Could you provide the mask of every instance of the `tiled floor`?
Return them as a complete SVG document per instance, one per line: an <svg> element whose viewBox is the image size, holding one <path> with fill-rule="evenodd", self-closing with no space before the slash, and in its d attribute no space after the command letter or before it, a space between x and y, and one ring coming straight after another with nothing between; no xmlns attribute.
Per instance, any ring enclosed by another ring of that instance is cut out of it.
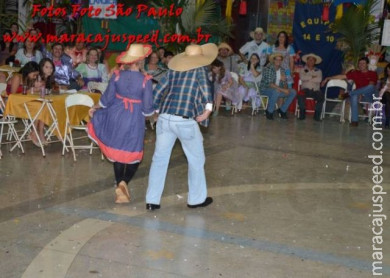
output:
<svg viewBox="0 0 390 278"><path fill-rule="evenodd" d="M373 162L366 156L376 154L372 147L372 128L362 121L358 128L352 128L331 118L319 123L313 121L310 116L303 122L295 119L267 121L264 116L251 117L245 112L233 117L223 111L213 119L210 126L204 133L207 178L210 196L214 197L214 203L207 208L191 209L186 207L187 185L187 163L179 143L174 147L160 210L150 212L145 210L144 200L155 137L154 132L149 129L145 139L145 158L130 186L133 201L126 205L114 205L114 179L111 162L101 161L99 150L90 156L87 151L78 151L78 162L73 162L71 153L61 157L61 146L57 143L47 147L47 157L43 158L39 149L27 142L24 156L18 150L8 154L9 145L2 145L4 155L0 167L0 277L53 278L72 277L221 277L286 278L347 277L356 278L372 276L372 210ZM383 136L383 188L390 192L390 130L380 131ZM383 223L384 242L380 245L384 251L382 277L390 277L390 225ZM383 214L390 218L390 196L383 195Z"/></svg>

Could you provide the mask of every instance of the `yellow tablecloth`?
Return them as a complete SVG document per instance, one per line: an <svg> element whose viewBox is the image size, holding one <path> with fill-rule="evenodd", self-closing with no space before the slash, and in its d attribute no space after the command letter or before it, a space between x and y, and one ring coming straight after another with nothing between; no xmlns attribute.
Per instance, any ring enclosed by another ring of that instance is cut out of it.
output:
<svg viewBox="0 0 390 278"><path fill-rule="evenodd" d="M23 94L11 94L8 98L4 115L11 115L17 118L21 118L28 119L27 113L24 107L24 103L27 103L28 108L33 118L34 117L43 103L35 100L41 98L36 94L21 95ZM70 94L62 94L60 95L49 95L44 98L48 99L52 101L51 105L52 105L56 113L58 122L59 129L63 137L65 133L66 116L65 107L65 99ZM70 123L75 125L80 123L80 121L86 119L88 112L88 107L76 106L69 109ZM38 119L43 121L49 127L53 122L48 109L45 107L44 109L38 117ZM95 104L99 101L101 95L96 93L82 93L90 96L94 100ZM57 132L54 133L58 136Z"/></svg>

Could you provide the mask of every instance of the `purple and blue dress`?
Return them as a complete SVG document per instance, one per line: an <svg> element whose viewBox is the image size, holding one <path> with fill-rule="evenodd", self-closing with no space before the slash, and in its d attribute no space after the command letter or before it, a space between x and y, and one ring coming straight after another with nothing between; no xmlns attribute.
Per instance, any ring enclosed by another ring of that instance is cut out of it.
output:
<svg viewBox="0 0 390 278"><path fill-rule="evenodd" d="M97 143L108 160L127 164L137 163L141 161L143 156L143 152L145 128L145 116L149 116L154 113L152 83L149 76L146 76L138 71L123 70L118 72L113 75L106 90L100 100L100 105L104 108L96 110L91 121L88 124L88 129L89 137Z"/></svg>

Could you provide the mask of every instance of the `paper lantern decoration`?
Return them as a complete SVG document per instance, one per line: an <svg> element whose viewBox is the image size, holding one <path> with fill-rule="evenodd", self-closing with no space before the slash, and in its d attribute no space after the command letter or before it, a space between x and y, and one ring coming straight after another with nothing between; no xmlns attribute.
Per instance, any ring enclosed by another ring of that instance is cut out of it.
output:
<svg viewBox="0 0 390 278"><path fill-rule="evenodd" d="M241 0L239 10L239 15L246 15L247 13L247 4L246 0Z"/></svg>
<svg viewBox="0 0 390 278"><path fill-rule="evenodd" d="M227 0L226 6L226 10L225 14L227 22L229 22L229 24L232 20L232 12L233 0Z"/></svg>
<svg viewBox="0 0 390 278"><path fill-rule="evenodd" d="M322 21L329 21L329 6L328 4L324 4L323 10L322 13Z"/></svg>
<svg viewBox="0 0 390 278"><path fill-rule="evenodd" d="M336 9L336 13L335 18L337 20L341 19L343 14L343 4L338 4L340 5L337 5Z"/></svg>

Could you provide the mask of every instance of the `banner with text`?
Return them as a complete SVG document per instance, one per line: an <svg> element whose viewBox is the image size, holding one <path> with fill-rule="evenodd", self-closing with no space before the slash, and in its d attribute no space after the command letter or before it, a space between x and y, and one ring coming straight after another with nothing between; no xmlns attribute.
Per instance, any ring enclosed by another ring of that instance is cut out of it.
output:
<svg viewBox="0 0 390 278"><path fill-rule="evenodd" d="M98 10L98 9L102 11L96 15L91 16L91 18L110 19L116 19L117 17L116 11L117 7L117 0L89 0L89 6L93 8L94 10Z"/></svg>
<svg viewBox="0 0 390 278"><path fill-rule="evenodd" d="M301 51L301 56L310 53L314 53L322 58L323 62L316 66L321 69L324 77L340 74L342 70L343 54L342 52L336 49L336 34L335 34L329 30L329 24L334 21L335 15L335 9L333 4L329 8L329 21L322 21L323 4L304 4L297 2L295 6L293 29L294 47L296 51Z"/></svg>

